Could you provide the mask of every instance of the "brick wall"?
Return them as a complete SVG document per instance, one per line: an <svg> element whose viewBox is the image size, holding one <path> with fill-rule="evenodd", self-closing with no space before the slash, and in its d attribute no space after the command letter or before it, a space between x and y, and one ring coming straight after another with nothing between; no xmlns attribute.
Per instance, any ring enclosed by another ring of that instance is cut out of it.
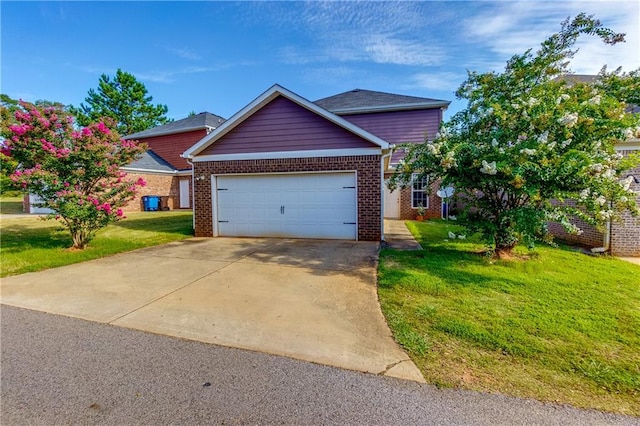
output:
<svg viewBox="0 0 640 426"><path fill-rule="evenodd" d="M400 200L399 204L400 206L399 219L404 220L415 220L417 213L417 209L412 207L412 202L411 187L400 189ZM441 199L436 194L436 192L439 188L439 182L435 182L431 184L431 191L429 198L428 206L425 211L425 219L441 218ZM389 173L385 175L385 179L390 178L393 174Z"/></svg>
<svg viewBox="0 0 640 426"><path fill-rule="evenodd" d="M279 159L194 162L194 172L196 176L205 176L205 179L195 181L195 235L201 237L209 237L213 235L212 212L212 204L211 175L250 173L273 173L327 171L357 171L357 178L358 240L365 241L381 241L381 205L380 194L382 182L380 172L380 156L376 155L361 156L327 157Z"/></svg>
<svg viewBox="0 0 640 426"><path fill-rule="evenodd" d="M628 212L624 212L620 221L614 221L611 223L610 244L610 250L612 255L621 256L640 256L640 218L634 217ZM604 234L593 227L578 219L571 221L584 231L581 235L569 235L558 223L549 223L549 230L558 238L565 241L581 244L590 247L602 247L604 243ZM636 201L640 206L640 184L633 182L631 189L637 193ZM630 174L640 178L640 166L639 166L624 175ZM624 155L628 155L634 151L619 151Z"/></svg>
<svg viewBox="0 0 640 426"><path fill-rule="evenodd" d="M567 233L559 223L553 222L549 222L548 225L549 232L555 236L555 238L567 242L582 245L591 248L598 247L602 247L604 242L604 234L592 226L579 219L575 218L570 221L582 230L582 234L578 235Z"/></svg>
<svg viewBox="0 0 640 426"><path fill-rule="evenodd" d="M611 228L611 254L618 256L640 256L640 217L633 217L629 212L625 212L622 217L620 222L613 222ZM640 207L640 184L633 182L631 188L636 194L636 202ZM631 174L640 180L640 166L636 167L624 175ZM624 155L628 155L635 151L620 151Z"/></svg>
<svg viewBox="0 0 640 426"><path fill-rule="evenodd" d="M128 204L124 209L126 211L143 211L142 197L148 195L155 195L161 197L162 207L167 206L171 210L179 208L179 177L171 175L149 174L138 174L128 173L127 176L129 179L136 180L141 177L146 181L146 185L140 189L135 199Z"/></svg>
<svg viewBox="0 0 640 426"><path fill-rule="evenodd" d="M417 215L417 209L412 207L411 188L403 188L400 193L400 219L405 220L414 220ZM441 200L435 193L439 187L432 183L432 191L429 197L428 207L425 210L425 219L441 218Z"/></svg>

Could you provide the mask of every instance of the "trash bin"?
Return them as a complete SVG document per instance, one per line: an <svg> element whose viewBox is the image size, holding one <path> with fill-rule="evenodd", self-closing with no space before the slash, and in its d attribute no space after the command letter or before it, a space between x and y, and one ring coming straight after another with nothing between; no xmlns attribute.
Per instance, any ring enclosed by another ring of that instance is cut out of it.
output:
<svg viewBox="0 0 640 426"><path fill-rule="evenodd" d="M159 196L143 196L142 199L143 203L144 211L158 211L159 208L160 198Z"/></svg>

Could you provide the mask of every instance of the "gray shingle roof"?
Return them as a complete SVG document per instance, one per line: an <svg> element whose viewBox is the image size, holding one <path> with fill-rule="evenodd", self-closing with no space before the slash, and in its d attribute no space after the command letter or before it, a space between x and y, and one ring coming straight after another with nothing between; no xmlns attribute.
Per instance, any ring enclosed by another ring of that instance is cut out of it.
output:
<svg viewBox="0 0 640 426"><path fill-rule="evenodd" d="M138 169L152 171L167 171L172 172L176 170L176 169L163 159L151 150L147 150L139 159L131 163L124 167L126 169L130 168L133 169Z"/></svg>
<svg viewBox="0 0 640 426"><path fill-rule="evenodd" d="M216 128L226 120L226 119L208 112L204 112L179 120L175 121L126 136L125 139L138 139L167 134L184 132L192 130L202 129L207 127Z"/></svg>
<svg viewBox="0 0 640 426"><path fill-rule="evenodd" d="M395 94L359 89L349 91L314 101L315 104L334 113L339 114L391 111L398 110L421 109L447 107L450 103L449 101L427 98Z"/></svg>

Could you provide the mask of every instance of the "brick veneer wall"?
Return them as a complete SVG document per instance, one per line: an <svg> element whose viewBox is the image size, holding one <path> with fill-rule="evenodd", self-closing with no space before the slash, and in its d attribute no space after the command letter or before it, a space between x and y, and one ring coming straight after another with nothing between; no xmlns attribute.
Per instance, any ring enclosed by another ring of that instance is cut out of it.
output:
<svg viewBox="0 0 640 426"><path fill-rule="evenodd" d="M211 175L253 173L321 172L326 171L357 171L357 178L358 240L365 241L381 241L381 193L380 156L376 155L359 156L327 157L280 159L246 160L200 162L194 162L194 176L205 176L205 179L195 181L195 211L195 235L199 237L209 237L213 235L212 212L212 202Z"/></svg>
<svg viewBox="0 0 640 426"><path fill-rule="evenodd" d="M620 222L613 222L611 228L611 254L618 256L640 256L640 217L633 217L629 212L625 212L622 217ZM636 194L636 202L640 207L640 184L633 182L631 188ZM638 166L624 175L630 174L640 179L640 166ZM619 151L624 155L628 155L635 151L627 150L625 151Z"/></svg>
<svg viewBox="0 0 640 426"><path fill-rule="evenodd" d="M610 250L612 255L621 256L640 256L640 218L634 217L628 212L624 212L620 221L613 221L611 224L610 241ZM584 231L581 235L574 235L568 234L558 223L549 223L549 230L558 238L562 240L580 244L590 247L602 247L604 243L604 234L591 225L589 225L578 219L575 219L571 221ZM637 193L636 201L640 206L640 185L634 182L630 188ZM627 173L640 178L640 165ZM619 152L626 156L635 151L627 150Z"/></svg>
<svg viewBox="0 0 640 426"><path fill-rule="evenodd" d="M163 205L168 206L170 210L179 208L179 177L171 175L151 174L138 174L128 173L127 177L133 180L137 180L140 176L146 181L146 185L140 189L135 199L130 202L124 209L126 211L143 211L142 197L148 195L156 195L161 197Z"/></svg>
<svg viewBox="0 0 640 426"><path fill-rule="evenodd" d="M412 207L411 187L404 188L400 189L400 199L399 206L400 204L399 219L402 220L415 220L417 213L417 209ZM429 201L428 206L425 210L425 219L441 218L441 199L436 194L436 192L439 188L439 182L435 182L431 184L431 192L429 196ZM389 179L394 174L390 173L385 174L385 179Z"/></svg>
<svg viewBox="0 0 640 426"><path fill-rule="evenodd" d="M547 223L549 232L555 236L555 238L566 242L579 244L590 248L597 247L602 247L604 242L604 234L593 226L579 219L575 218L570 221L583 231L580 235L570 234L558 223L554 222Z"/></svg>
<svg viewBox="0 0 640 426"><path fill-rule="evenodd" d="M417 209L412 207L411 188L403 188L400 193L400 219L405 220L414 220L417 215ZM439 187L432 185L432 191L429 197L428 207L425 210L425 219L441 218L441 200L435 193Z"/></svg>

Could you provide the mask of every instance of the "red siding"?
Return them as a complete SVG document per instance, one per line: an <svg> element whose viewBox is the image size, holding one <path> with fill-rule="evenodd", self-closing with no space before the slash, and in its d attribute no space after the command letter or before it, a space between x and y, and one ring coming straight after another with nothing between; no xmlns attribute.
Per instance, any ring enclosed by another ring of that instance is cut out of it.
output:
<svg viewBox="0 0 640 426"><path fill-rule="evenodd" d="M442 116L442 111L439 109L429 109L427 110L420 110L344 115L343 118L351 122L373 134L392 144L415 143L420 143L425 141L425 136L432 139L438 131ZM404 155L402 151L397 151L392 156L391 163L396 164Z"/></svg>
<svg viewBox="0 0 640 426"><path fill-rule="evenodd" d="M204 150L200 155L269 152L294 151L303 150L360 148L375 147L375 145L332 123L320 116L285 98L280 96L252 115L227 134Z"/></svg>
<svg viewBox="0 0 640 426"><path fill-rule="evenodd" d="M187 161L180 157L181 154L201 139L207 134L205 129L201 129L195 131L159 136L139 139L139 142L146 143L151 150L168 162L174 167L179 170L192 168Z"/></svg>

